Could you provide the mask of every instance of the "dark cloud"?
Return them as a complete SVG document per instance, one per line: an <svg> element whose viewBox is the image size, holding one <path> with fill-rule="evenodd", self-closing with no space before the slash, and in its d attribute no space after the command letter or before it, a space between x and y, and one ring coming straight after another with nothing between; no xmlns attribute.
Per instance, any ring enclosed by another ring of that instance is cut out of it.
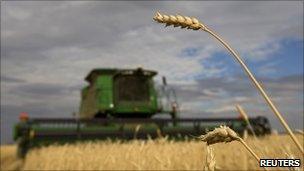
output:
<svg viewBox="0 0 304 171"><path fill-rule="evenodd" d="M1 82L4 83L2 82L13 83L23 83L27 81L21 79L8 76L2 75L1 76Z"/></svg>
<svg viewBox="0 0 304 171"><path fill-rule="evenodd" d="M8 93L12 93L20 96L27 95L29 95L35 98L41 97L52 96L59 96L57 95L63 96L68 95L73 91L80 91L81 87L82 86L76 86L70 87L61 85L53 84L39 83L35 83L37 84L25 84L17 86L9 91Z"/></svg>
<svg viewBox="0 0 304 171"><path fill-rule="evenodd" d="M221 90L226 93L230 97L244 96L249 97L255 96L258 92L257 90L251 82L248 77L238 76L231 77L205 78L196 81L197 85L191 87L195 88L186 88L190 85L173 85L173 86L184 100L185 101L189 100L190 98L194 99L201 96L210 97L214 97L214 95L204 93L204 90L208 90L213 91L215 95ZM277 96L279 96L281 92L288 92L298 94L299 92L303 92L303 75L292 75L283 77L275 78L257 78L262 85L272 92Z"/></svg>

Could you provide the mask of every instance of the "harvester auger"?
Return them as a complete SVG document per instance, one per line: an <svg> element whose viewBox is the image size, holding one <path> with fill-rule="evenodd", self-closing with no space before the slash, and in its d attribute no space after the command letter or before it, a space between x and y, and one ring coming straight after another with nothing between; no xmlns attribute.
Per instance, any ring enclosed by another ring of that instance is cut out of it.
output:
<svg viewBox="0 0 304 171"><path fill-rule="evenodd" d="M95 69L91 71L85 79L90 84L82 89L81 94L81 101L79 113L77 118L29 118L24 114L20 116L21 121L15 126L14 134L14 138L18 143L18 153L20 157L24 157L29 148L55 143L60 143L73 142L82 140L113 139L145 139L149 137L154 138L167 135L171 138L181 138L187 136L198 136L221 125L227 125L241 135L247 128L246 122L241 118L178 118L178 105L174 90L167 87L166 81L163 77L163 86L158 92L154 83L153 78L158 72L138 68L136 69ZM257 117L255 118L249 118L256 135L262 135L270 133L270 126L266 117ZM156 115L166 115L172 118L151 118Z"/></svg>

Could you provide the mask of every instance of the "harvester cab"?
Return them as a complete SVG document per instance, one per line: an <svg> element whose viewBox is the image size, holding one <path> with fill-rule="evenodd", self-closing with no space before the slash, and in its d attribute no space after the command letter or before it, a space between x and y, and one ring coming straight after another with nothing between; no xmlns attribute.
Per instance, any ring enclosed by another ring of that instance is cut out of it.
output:
<svg viewBox="0 0 304 171"><path fill-rule="evenodd" d="M227 125L241 135L247 128L247 123L241 118L236 117L224 118L179 118L177 114L179 108L175 91L167 85L167 81L163 77L163 87L157 88L153 80L157 72L140 68L132 69L93 69L85 78L89 84L81 89L81 99L79 111L77 118L29 118L23 116L20 122L15 125L14 134L14 138L18 144L19 157L24 157L29 148L56 143L65 143L85 140L122 139L126 140L131 139L145 139L149 137L154 138L165 136L169 136L169 138L179 139L189 135L198 136L221 125ZM257 117L255 118L249 118L253 128L257 135L261 135L270 133L270 126L266 117ZM166 115L171 117L160 118L152 117L156 115Z"/></svg>
<svg viewBox="0 0 304 171"><path fill-rule="evenodd" d="M160 92L156 89L153 79L153 77L158 73L154 71L144 70L141 67L133 70L129 69L95 69L90 72L86 78L86 80L90 85L83 87L82 92L80 110L79 114L80 118L107 118L111 117L120 118L149 118L156 114L171 114L172 117L175 117L177 102L170 99L170 93L173 89L167 89L166 84L162 87ZM163 94L166 98L165 105L163 102Z"/></svg>

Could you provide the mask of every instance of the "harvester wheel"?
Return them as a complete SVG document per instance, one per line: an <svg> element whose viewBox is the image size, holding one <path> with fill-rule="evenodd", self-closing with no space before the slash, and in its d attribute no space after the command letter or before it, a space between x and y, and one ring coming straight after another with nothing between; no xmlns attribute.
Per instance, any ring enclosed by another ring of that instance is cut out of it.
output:
<svg viewBox="0 0 304 171"><path fill-rule="evenodd" d="M268 121L267 118L263 117L258 117L253 125L255 133L259 136L259 135L263 135L268 134L271 132L271 129Z"/></svg>

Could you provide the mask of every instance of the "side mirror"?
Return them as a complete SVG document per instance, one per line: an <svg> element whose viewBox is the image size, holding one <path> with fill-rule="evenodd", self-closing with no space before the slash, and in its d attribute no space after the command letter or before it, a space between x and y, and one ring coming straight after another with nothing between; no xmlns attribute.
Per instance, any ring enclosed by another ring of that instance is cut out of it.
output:
<svg viewBox="0 0 304 171"><path fill-rule="evenodd" d="M164 76L162 76L162 81L164 86L168 86L167 85L166 77Z"/></svg>

